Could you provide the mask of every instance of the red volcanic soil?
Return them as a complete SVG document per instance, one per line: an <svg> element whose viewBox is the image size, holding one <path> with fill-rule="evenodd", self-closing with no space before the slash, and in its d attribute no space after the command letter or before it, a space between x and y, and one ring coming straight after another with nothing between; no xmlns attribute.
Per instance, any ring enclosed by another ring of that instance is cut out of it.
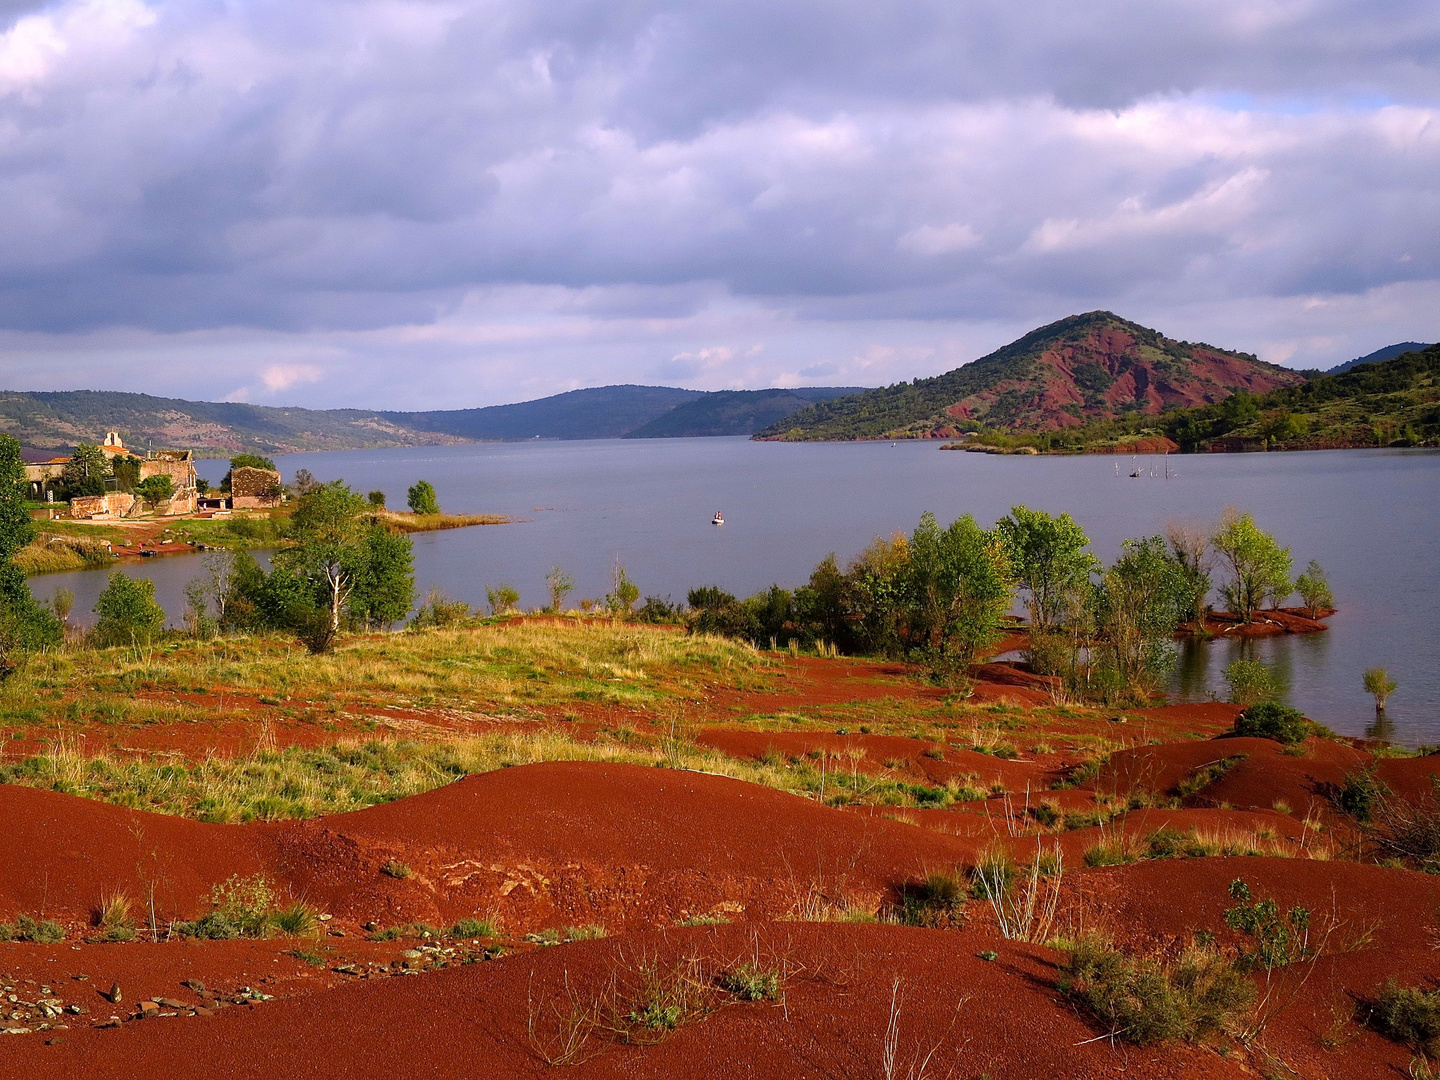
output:
<svg viewBox="0 0 1440 1080"><path fill-rule="evenodd" d="M1212 636L1234 638L1249 638L1273 636L1292 633L1312 633L1327 630L1328 626L1320 620L1335 615L1335 609L1319 609L1312 613L1300 607L1256 611L1250 622L1246 623L1239 616L1225 612L1212 612L1205 619L1204 630ZM1194 623L1186 623L1180 629L1181 634L1194 633Z"/></svg>
<svg viewBox="0 0 1440 1080"><path fill-rule="evenodd" d="M133 898L146 895L153 882L164 916L193 917L203 911L211 887L235 874L266 873L282 890L353 922L451 921L467 915L499 913L510 930L563 923L602 922L609 927L662 925L711 910L748 918L781 916L812 894L864 903L872 909L900 883L966 860L971 846L899 824L846 813L794 796L719 776L626 765L560 762L482 773L425 794L356 812L306 822L225 826L133 811L49 792L0 785L0 865L26 867L26 873L0 876L0 912L35 911L83 922L105 894L121 889ZM411 867L411 876L400 881L380 871L393 858Z"/></svg>
<svg viewBox="0 0 1440 1080"><path fill-rule="evenodd" d="M325 994L227 1010L211 1018L147 1020L116 1030L74 1030L55 1046L19 1039L0 1041L0 1074L41 1078L158 1076L167 1078L415 1076L453 1078L542 1076L551 1072L534 1047L555 1044L562 1018L607 999L625 1009L642 964L666 972L682 962L705 984L749 957L785 973L783 1002L740 1003L711 990L712 1011L655 1045L626 1046L597 1032L584 1045L589 1057L567 1074L583 1077L665 1077L726 1080L736 1077L837 1078L886 1076L886 1032L894 1022L896 1077L925 1075L1004 1080L1094 1080L1142 1076L1150 1080L1238 1079L1252 1074L1212 1053L1180 1046L1137 1048L1113 1045L1055 994L1057 954L1039 946L1010 943L970 934L887 926L774 924L758 928L732 926L652 932L616 941L583 942L411 978L361 982Z"/></svg>

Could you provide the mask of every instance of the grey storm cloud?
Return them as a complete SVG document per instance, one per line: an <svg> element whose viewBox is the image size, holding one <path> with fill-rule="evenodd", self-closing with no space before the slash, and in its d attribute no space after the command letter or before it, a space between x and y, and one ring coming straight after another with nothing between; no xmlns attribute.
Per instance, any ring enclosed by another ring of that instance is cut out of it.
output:
<svg viewBox="0 0 1440 1080"><path fill-rule="evenodd" d="M1440 252L1440 9L1430 0L1367 4L1320 0L965 0L879 4L766 1L666 3L375 0L350 3L78 0L47 4L0 1L0 365L14 385L99 385L122 359L138 380L194 360L179 386L191 393L322 402L435 404L419 389L386 381L397 357L418 363L479 401L666 374L704 385L758 385L829 378L878 382L950 367L1037 321L1100 305L1297 362L1337 354L1373 335L1431 336Z"/></svg>

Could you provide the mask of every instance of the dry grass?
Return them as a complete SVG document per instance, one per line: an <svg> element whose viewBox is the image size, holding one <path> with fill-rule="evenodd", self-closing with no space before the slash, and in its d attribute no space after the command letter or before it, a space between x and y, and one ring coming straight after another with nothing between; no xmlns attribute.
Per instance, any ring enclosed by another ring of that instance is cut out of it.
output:
<svg viewBox="0 0 1440 1080"><path fill-rule="evenodd" d="M441 514L419 515L411 513L385 510L373 514L377 519L399 532L412 533L434 531L480 525L509 524L512 519L505 515L482 514Z"/></svg>

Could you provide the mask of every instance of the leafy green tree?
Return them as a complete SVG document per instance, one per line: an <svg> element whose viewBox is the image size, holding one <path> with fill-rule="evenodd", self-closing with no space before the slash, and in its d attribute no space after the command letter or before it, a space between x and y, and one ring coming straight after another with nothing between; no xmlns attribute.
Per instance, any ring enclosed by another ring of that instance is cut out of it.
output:
<svg viewBox="0 0 1440 1080"><path fill-rule="evenodd" d="M116 569L109 576L107 587L100 595L93 610L99 617L91 638L99 646L148 644L164 625L165 613L155 599L155 582L147 578L133 578Z"/></svg>
<svg viewBox="0 0 1440 1080"><path fill-rule="evenodd" d="M970 515L963 516L942 531L933 513L925 513L910 540L906 587L910 613L910 632L929 657L932 670L938 677L950 678L968 668L978 651L998 638L1001 625L1014 597L1008 547L998 534L981 529Z"/></svg>
<svg viewBox="0 0 1440 1080"><path fill-rule="evenodd" d="M63 628L52 612L42 609L34 600L23 572L13 561L16 554L34 539L36 529L26 506L28 487L20 445L11 435L0 435L0 680L9 674L25 654L48 645L58 644L63 639Z"/></svg>
<svg viewBox="0 0 1440 1080"><path fill-rule="evenodd" d="M105 482L112 474L110 462L99 446L81 442L75 448L69 461L63 468L60 481L63 498L68 499L83 496L96 496L105 494Z"/></svg>
<svg viewBox="0 0 1440 1080"><path fill-rule="evenodd" d="M1365 691L1374 697L1376 713L1383 713L1389 696L1398 688L1398 684L1388 676L1387 670L1383 667L1375 667L1365 671L1362 680Z"/></svg>
<svg viewBox="0 0 1440 1080"><path fill-rule="evenodd" d="M1097 591L1097 644L1107 672L1113 674L1113 684L1122 696L1131 700L1144 700L1156 689L1175 660L1173 637L1183 612L1192 601L1189 584L1181 566L1172 559L1164 537L1125 540L1121 557L1105 572Z"/></svg>
<svg viewBox="0 0 1440 1080"><path fill-rule="evenodd" d="M795 596L796 617L808 638L838 645L850 636L846 619L847 605L846 581L832 551L813 571L807 585L797 590Z"/></svg>
<svg viewBox="0 0 1440 1080"><path fill-rule="evenodd" d="M381 490L375 490L368 493L367 499L371 507L377 510L381 510L385 509L386 503L386 494Z"/></svg>
<svg viewBox="0 0 1440 1080"><path fill-rule="evenodd" d="M346 561L346 569L352 583L346 607L347 618L368 627L386 627L405 619L414 601L413 544L408 536L393 532L376 522L365 530L362 541L351 552Z"/></svg>
<svg viewBox="0 0 1440 1080"><path fill-rule="evenodd" d="M158 474L148 477L139 483L136 490L146 501L153 505L157 505L168 500L174 495L175 489L172 478L164 474Z"/></svg>
<svg viewBox="0 0 1440 1080"><path fill-rule="evenodd" d="M518 592L511 586L502 584L498 586L487 588L486 593L492 616L498 616L506 614L514 610L520 599Z"/></svg>
<svg viewBox="0 0 1440 1080"><path fill-rule="evenodd" d="M422 479L417 482L407 490L407 503L412 512L418 515L433 515L441 513L441 509L438 503L436 492L432 484Z"/></svg>
<svg viewBox="0 0 1440 1080"><path fill-rule="evenodd" d="M361 519L365 501L340 480L320 487L301 497L291 520L292 546L276 553L276 565L308 581L315 587L312 595L322 595L329 610L332 633L339 631L343 609L353 588L356 550L365 540L365 529Z"/></svg>
<svg viewBox="0 0 1440 1080"><path fill-rule="evenodd" d="M1257 527L1249 513L1238 513L1232 509L1226 511L1220 526L1211 538L1212 545L1229 571L1230 580L1220 588L1230 613L1249 623L1268 597L1276 607L1294 590L1290 576L1293 561L1289 549L1279 545L1274 538Z"/></svg>
<svg viewBox="0 0 1440 1080"><path fill-rule="evenodd" d="M557 565L551 568L545 579L551 602L549 610L557 615L561 612L565 597L576 588L574 578Z"/></svg>
<svg viewBox="0 0 1440 1080"><path fill-rule="evenodd" d="M1318 610L1333 608L1334 603L1326 571L1317 561L1311 560L1308 564L1306 570L1295 579L1295 591L1299 593L1308 614L1313 618Z"/></svg>
<svg viewBox="0 0 1440 1080"><path fill-rule="evenodd" d="M1019 586L1026 591L1032 629L1044 633L1058 625L1067 607L1067 597L1101 568L1098 559L1086 551L1090 541L1082 528L1066 513L1057 517L1022 506L1012 507L1011 515L997 523L997 532L1008 550L1009 562Z"/></svg>

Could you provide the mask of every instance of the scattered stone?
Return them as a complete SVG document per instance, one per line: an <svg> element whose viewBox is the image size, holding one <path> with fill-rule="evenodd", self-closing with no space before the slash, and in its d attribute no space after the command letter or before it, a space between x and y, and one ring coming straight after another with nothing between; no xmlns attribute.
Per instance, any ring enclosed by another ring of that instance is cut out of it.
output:
<svg viewBox="0 0 1440 1080"><path fill-rule="evenodd" d="M186 979L181 981L181 985L186 987L197 993L204 993L206 990L205 984L199 980L193 979Z"/></svg>
<svg viewBox="0 0 1440 1080"><path fill-rule="evenodd" d="M0 1033L8 1035L22 1035L31 1033L31 1029L24 1027L7 1027L9 1028L0 1029Z"/></svg>
<svg viewBox="0 0 1440 1080"><path fill-rule="evenodd" d="M333 917L330 913L323 913L318 916L318 918L321 923L330 921Z"/></svg>
<svg viewBox="0 0 1440 1080"><path fill-rule="evenodd" d="M121 1002L123 998L122 990L117 981L112 986L108 994L102 994L106 999L113 1004Z"/></svg>
<svg viewBox="0 0 1440 1080"><path fill-rule="evenodd" d="M159 1003L147 1000L140 1002L138 1007L142 1016L154 1016L159 1012L160 1008Z"/></svg>
<svg viewBox="0 0 1440 1080"><path fill-rule="evenodd" d="M162 1008L175 1009L187 1009L191 1007L189 1004L171 998L163 997L158 997L153 1000Z"/></svg>

